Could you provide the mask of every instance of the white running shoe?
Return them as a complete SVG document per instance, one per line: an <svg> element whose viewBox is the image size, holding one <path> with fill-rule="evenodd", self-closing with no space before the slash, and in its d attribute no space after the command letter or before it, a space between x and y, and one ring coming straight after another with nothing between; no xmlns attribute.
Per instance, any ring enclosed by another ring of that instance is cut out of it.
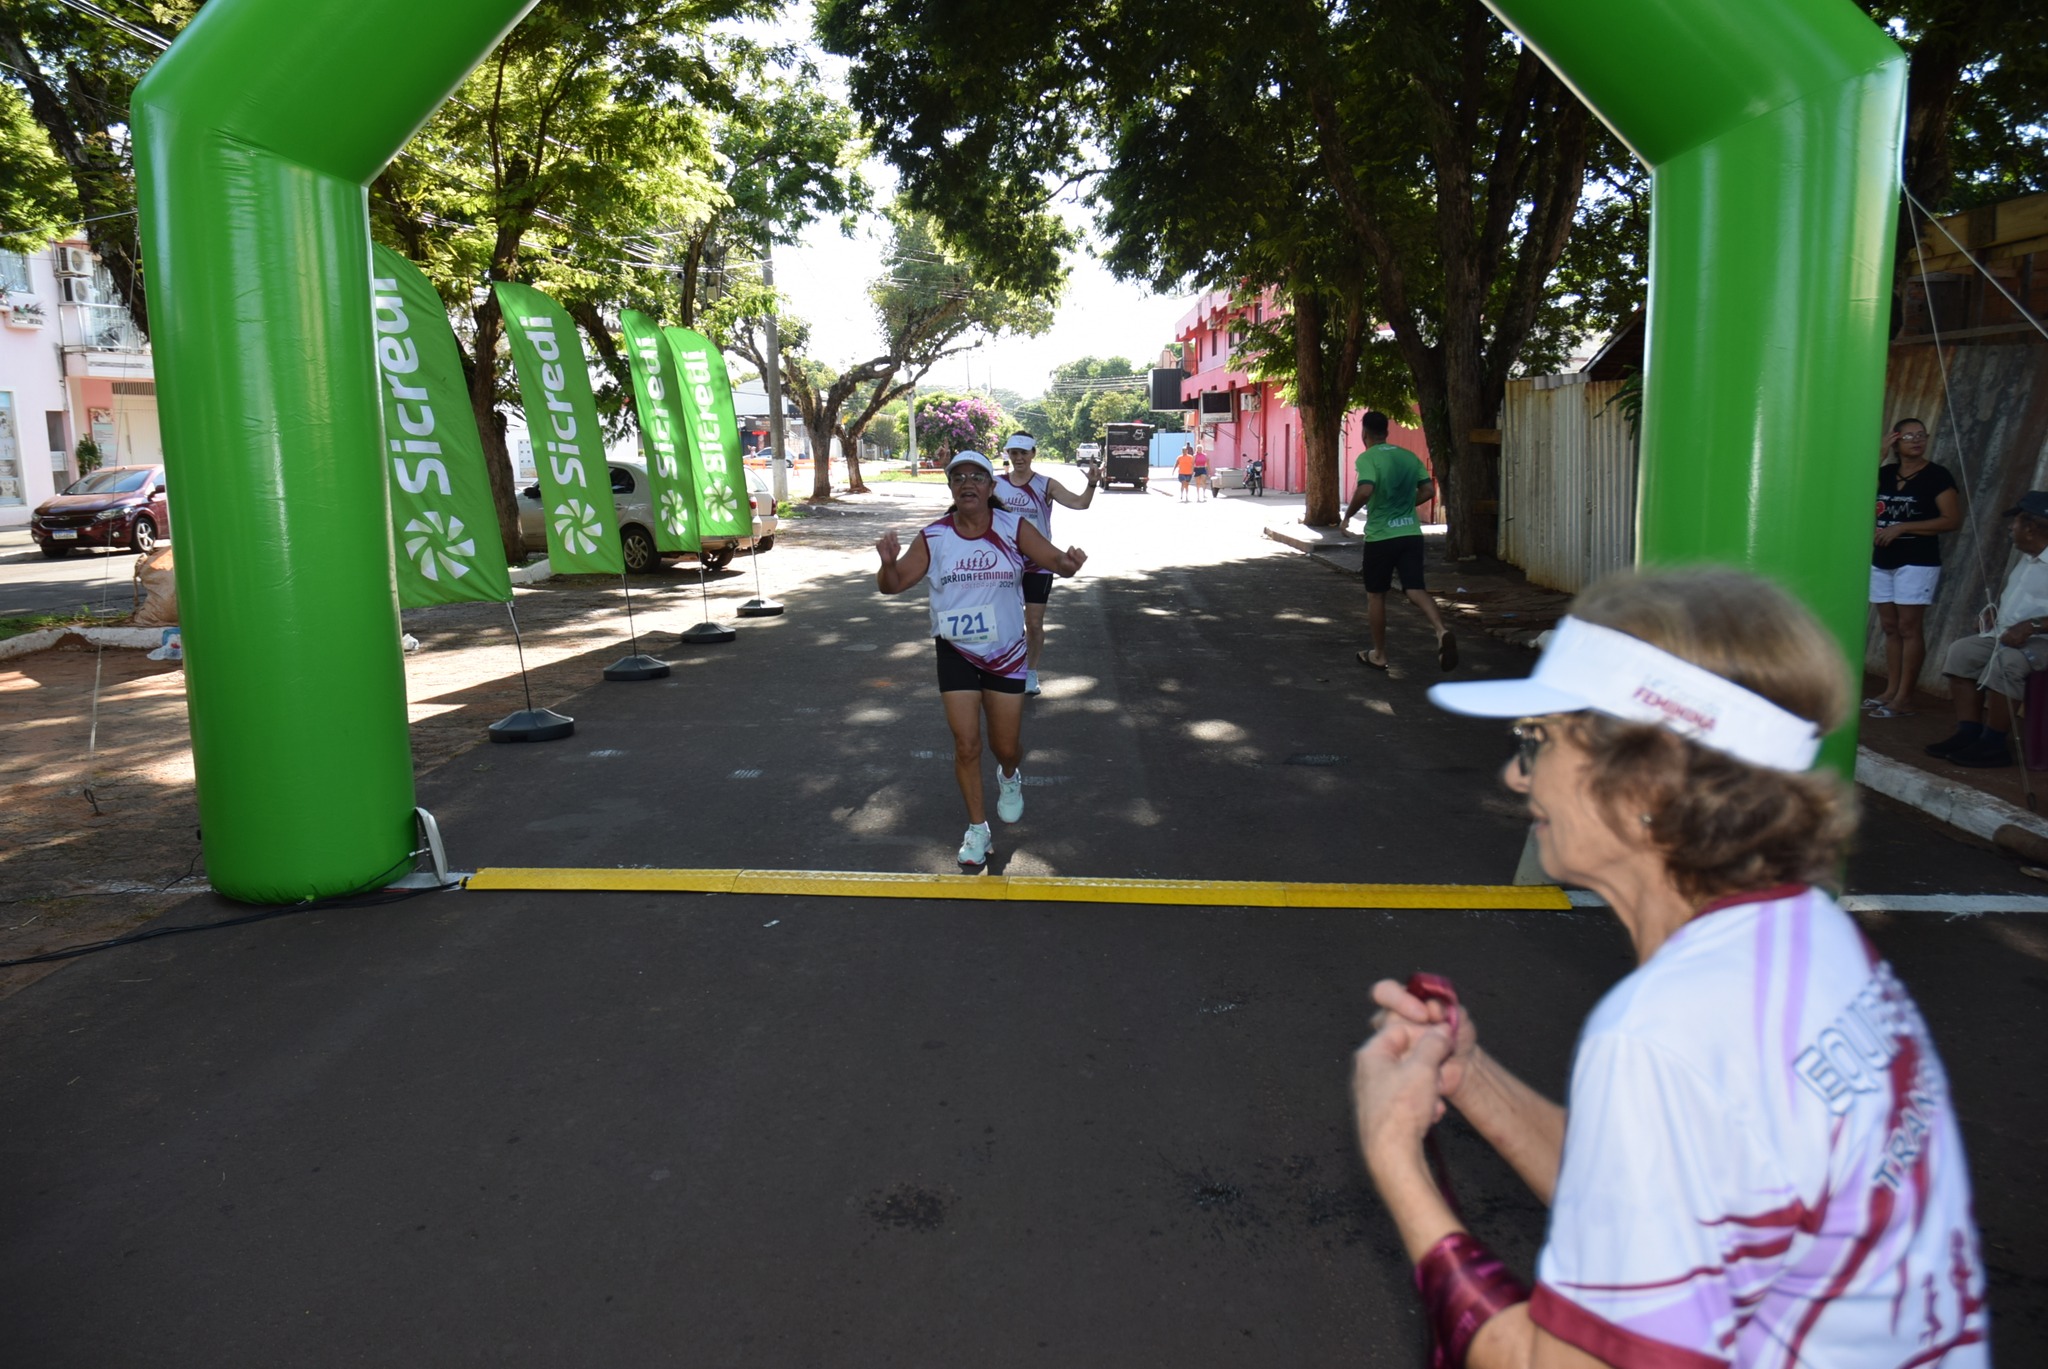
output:
<svg viewBox="0 0 2048 1369"><path fill-rule="evenodd" d="M1029 696L1036 696L1040 694L1041 690L1038 672L1034 669L1027 669L1025 694Z"/></svg>
<svg viewBox="0 0 2048 1369"><path fill-rule="evenodd" d="M1016 823L1024 813L1021 768L1014 774L1006 776L998 766L999 796L997 806L997 816L1007 823Z"/></svg>
<svg viewBox="0 0 2048 1369"><path fill-rule="evenodd" d="M986 872L988 855L992 845L992 834L988 825L984 823L969 825L957 854L962 873L978 874Z"/></svg>

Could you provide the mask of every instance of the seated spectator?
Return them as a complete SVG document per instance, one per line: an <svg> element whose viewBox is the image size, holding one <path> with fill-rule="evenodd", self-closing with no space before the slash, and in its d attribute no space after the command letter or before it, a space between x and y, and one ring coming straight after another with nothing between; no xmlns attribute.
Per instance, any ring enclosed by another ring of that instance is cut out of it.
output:
<svg viewBox="0 0 2048 1369"><path fill-rule="evenodd" d="M2022 698L2030 674L2048 667L2048 612L2048 563L2041 554L2048 549L2048 491L2029 491L2005 515L2011 519L2010 538L2021 556L2007 575L1991 630L1952 644L1944 662L1958 723L1953 736L1925 748L1927 754L1964 766L1990 768L2011 765L2011 701Z"/></svg>

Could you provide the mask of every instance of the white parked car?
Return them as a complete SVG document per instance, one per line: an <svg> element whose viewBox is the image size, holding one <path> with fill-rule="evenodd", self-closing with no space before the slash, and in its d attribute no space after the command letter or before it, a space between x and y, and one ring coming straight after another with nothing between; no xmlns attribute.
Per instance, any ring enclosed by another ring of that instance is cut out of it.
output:
<svg viewBox="0 0 2048 1369"><path fill-rule="evenodd" d="M658 552L652 529L655 525L649 477L644 461L631 458L613 458L608 463L620 530L622 553L626 570L637 574L655 571L663 561L701 559L708 571L724 568L739 551L763 552L772 549L778 524L771 488L764 473L749 469L746 473L753 515L751 535L742 537L704 537L702 554ZM520 490L517 500L523 545L528 552L546 554L547 548L540 489L537 483Z"/></svg>

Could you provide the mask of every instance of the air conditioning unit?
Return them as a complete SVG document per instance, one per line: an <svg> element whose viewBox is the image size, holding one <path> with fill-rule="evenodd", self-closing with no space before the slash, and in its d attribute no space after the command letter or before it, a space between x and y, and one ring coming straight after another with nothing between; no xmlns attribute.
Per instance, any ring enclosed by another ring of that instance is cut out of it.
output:
<svg viewBox="0 0 2048 1369"><path fill-rule="evenodd" d="M88 277L93 273L95 262L90 249L74 246L60 246L56 252L56 273L61 276Z"/></svg>
<svg viewBox="0 0 2048 1369"><path fill-rule="evenodd" d="M97 302L94 297L93 283L89 277L67 275L59 278L58 282L63 302L69 304L89 304Z"/></svg>
<svg viewBox="0 0 2048 1369"><path fill-rule="evenodd" d="M1245 390L1239 392L1239 407L1240 413L1255 413L1259 411L1261 404L1261 392L1257 390Z"/></svg>

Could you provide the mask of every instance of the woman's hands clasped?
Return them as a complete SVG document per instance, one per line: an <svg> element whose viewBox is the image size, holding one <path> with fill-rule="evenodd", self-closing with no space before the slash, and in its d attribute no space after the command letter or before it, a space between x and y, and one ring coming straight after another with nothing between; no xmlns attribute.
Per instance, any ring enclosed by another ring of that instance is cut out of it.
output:
<svg viewBox="0 0 2048 1369"><path fill-rule="evenodd" d="M1382 1010L1373 1016L1374 1035L1355 1053L1353 1087L1359 1134L1369 1162L1377 1155L1396 1156L1413 1150L1469 1077L1477 1049L1477 1034L1468 1012L1448 1010L1444 1003L1420 999L1395 980L1383 980L1374 985L1373 998Z"/></svg>

